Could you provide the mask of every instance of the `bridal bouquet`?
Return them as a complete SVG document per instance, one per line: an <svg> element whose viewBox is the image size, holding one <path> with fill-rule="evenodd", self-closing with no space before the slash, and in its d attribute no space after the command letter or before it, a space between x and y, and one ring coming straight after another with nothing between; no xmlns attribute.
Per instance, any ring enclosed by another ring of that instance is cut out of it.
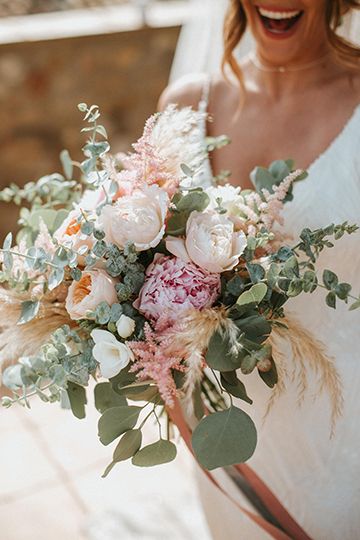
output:
<svg viewBox="0 0 360 540"><path fill-rule="evenodd" d="M338 301L352 301L351 310L360 306L360 300L351 296L351 285L341 282L330 269L317 276L316 263L319 253L345 234L358 230L346 223L312 231L306 228L293 245L281 235L281 212L284 204L292 198L292 184L306 176L289 161L276 161L267 169L257 167L252 175L255 190L242 190L225 183L226 173L217 178L204 178L202 164L210 151L226 143L226 137L209 138L204 145L198 126L203 114L187 108L179 110L172 106L147 121L143 135L134 146L131 154L110 156L106 130L99 122L99 107L80 104L89 138L84 147L84 160L77 164L64 150L61 155L65 175L52 174L22 188L12 185L0 194L1 199L21 206L17 241L8 233L1 250L0 360L4 366L3 382L13 393L1 401L6 408L16 402L30 407L30 397L36 395L45 402L63 402L79 418L85 417L86 389L92 377L95 381L95 406L101 414L98 426L100 440L105 446L119 439L106 475L117 462L131 458L135 466L150 466L170 461L177 456L171 426L172 409L180 403L188 418L198 419L192 435L192 448L202 467L209 469L247 461L255 450L257 438L254 422L238 405L239 400L252 404L245 385L247 375L254 372L266 385L279 391L284 387L284 359L276 338L288 338L295 355L323 374L322 381L334 395L333 418L340 413L340 385L338 375L323 346L297 322L285 316L284 305L299 294L310 294L319 287L325 290L327 304L333 309ZM149 445L142 445L142 428L151 417L158 424L159 439Z"/></svg>

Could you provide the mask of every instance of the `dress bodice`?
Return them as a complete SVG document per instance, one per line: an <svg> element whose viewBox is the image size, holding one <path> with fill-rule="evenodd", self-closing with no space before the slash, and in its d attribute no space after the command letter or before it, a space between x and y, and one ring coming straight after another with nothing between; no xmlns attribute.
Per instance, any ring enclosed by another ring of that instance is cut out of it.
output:
<svg viewBox="0 0 360 540"><path fill-rule="evenodd" d="M334 310L325 305L326 291L318 290L311 295L303 294L289 302L289 312L297 318L325 344L329 355L333 358L343 383L344 413L337 423L334 437L330 438L330 402L327 393L318 394L317 374L310 372L309 389L301 406L297 402L297 381L288 379L285 393L279 397L264 421L264 416L271 391L265 386L256 373L246 377L246 386L255 403L251 407L239 401L238 405L249 413L257 425L259 437L257 448L249 463L274 492L288 510L314 540L354 540L360 537L360 432L358 425L360 382L360 310L351 312L343 302ZM294 199L284 206L284 231L296 239L303 228L314 229L344 222L360 224L360 104L339 135L307 170L310 176L294 185ZM240 538L255 540L269 538L264 532L259 530L235 509L229 511L228 502L218 494L203 495L203 501L215 538L233 540ZM326 267L338 274L340 280L352 284L355 297L360 293L360 231L335 241L335 247L324 251L320 256L317 266L319 276ZM221 529L216 530L216 523L211 521L211 509L215 504L227 514L226 525L221 519ZM289 366L292 361L291 354L286 350Z"/></svg>

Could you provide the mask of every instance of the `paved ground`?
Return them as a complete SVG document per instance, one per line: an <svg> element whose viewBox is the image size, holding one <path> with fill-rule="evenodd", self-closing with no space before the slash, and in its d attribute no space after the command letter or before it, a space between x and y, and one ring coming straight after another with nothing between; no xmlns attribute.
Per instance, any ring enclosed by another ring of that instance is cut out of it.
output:
<svg viewBox="0 0 360 540"><path fill-rule="evenodd" d="M97 438L97 422L98 414L91 406L86 420L80 421L56 405L48 405L34 399L31 412L15 406L9 410L0 409L1 456L0 469L0 540L199 540L211 540L202 514L192 473L193 462L186 449L181 447L177 460L173 463L150 469L139 469L128 463L118 464L107 479L102 479L101 475L111 456L111 447L102 447Z"/></svg>

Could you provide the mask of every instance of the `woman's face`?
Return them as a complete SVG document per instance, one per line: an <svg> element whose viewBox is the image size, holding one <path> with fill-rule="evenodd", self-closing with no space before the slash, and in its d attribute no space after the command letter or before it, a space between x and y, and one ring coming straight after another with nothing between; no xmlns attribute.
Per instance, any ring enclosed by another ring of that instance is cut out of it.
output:
<svg viewBox="0 0 360 540"><path fill-rule="evenodd" d="M327 0L241 0L253 35L257 44L258 54L266 61L271 64L277 65L295 61L301 63L323 54L327 47L327 41L325 19L325 11Z"/></svg>

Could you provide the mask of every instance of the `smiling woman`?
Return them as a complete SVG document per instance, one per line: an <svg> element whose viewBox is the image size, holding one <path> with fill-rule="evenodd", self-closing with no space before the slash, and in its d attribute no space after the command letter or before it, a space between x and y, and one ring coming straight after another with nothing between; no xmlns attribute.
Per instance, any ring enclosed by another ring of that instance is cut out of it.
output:
<svg viewBox="0 0 360 540"><path fill-rule="evenodd" d="M298 166L308 169L308 178L294 187L294 200L286 207L284 233L289 239L297 236L304 227L317 228L331 222L359 221L360 211L360 47L347 36L344 28L360 18L360 1L355 0L229 0L224 29L223 73L210 78L204 74L180 80L165 90L160 101L161 108L170 103L198 107L209 112L212 119L203 130L203 136L227 134L233 143L214 152L211 161L204 166L204 179L230 169L233 186L252 188L250 174L257 163L266 166L275 159L293 157ZM330 403L315 388L317 377L311 378L301 387L317 400L303 398L301 408L296 401L297 350L305 350L302 341L294 341L291 348L280 347L289 377L285 383L286 391L275 400L250 375L249 394L256 404L256 422L259 427L259 450L249 461L250 467L265 483L302 529L272 538L327 540L353 540L359 536L360 516L357 509L360 505L360 434L356 424L360 388L359 333L360 317L350 320L345 312L339 318L325 311L313 297L295 301L290 315L305 322L308 330L315 329L321 342L326 343L327 353L335 359L344 389L344 414L337 423L334 437L330 438L326 418ZM214 540L263 540L273 537L252 522L201 477L200 482L202 499ZM340 274L360 290L360 233L349 239L343 238L329 256L322 254L320 261L321 271L335 266ZM241 494L224 471L216 471L216 481L241 504L256 508L264 516L263 510L257 506L243 478ZM237 48L248 29L252 33L252 51L238 61ZM310 365L315 356L310 347L305 354ZM209 49L216 38L212 30ZM359 31L354 38L359 44ZM273 405L269 412L269 398Z"/></svg>
<svg viewBox="0 0 360 540"><path fill-rule="evenodd" d="M281 10L267 9L259 7L256 8L264 27L266 31L270 32L273 36L276 35L279 37L287 37L290 31L295 29L296 25L300 20L304 12L301 10Z"/></svg>

